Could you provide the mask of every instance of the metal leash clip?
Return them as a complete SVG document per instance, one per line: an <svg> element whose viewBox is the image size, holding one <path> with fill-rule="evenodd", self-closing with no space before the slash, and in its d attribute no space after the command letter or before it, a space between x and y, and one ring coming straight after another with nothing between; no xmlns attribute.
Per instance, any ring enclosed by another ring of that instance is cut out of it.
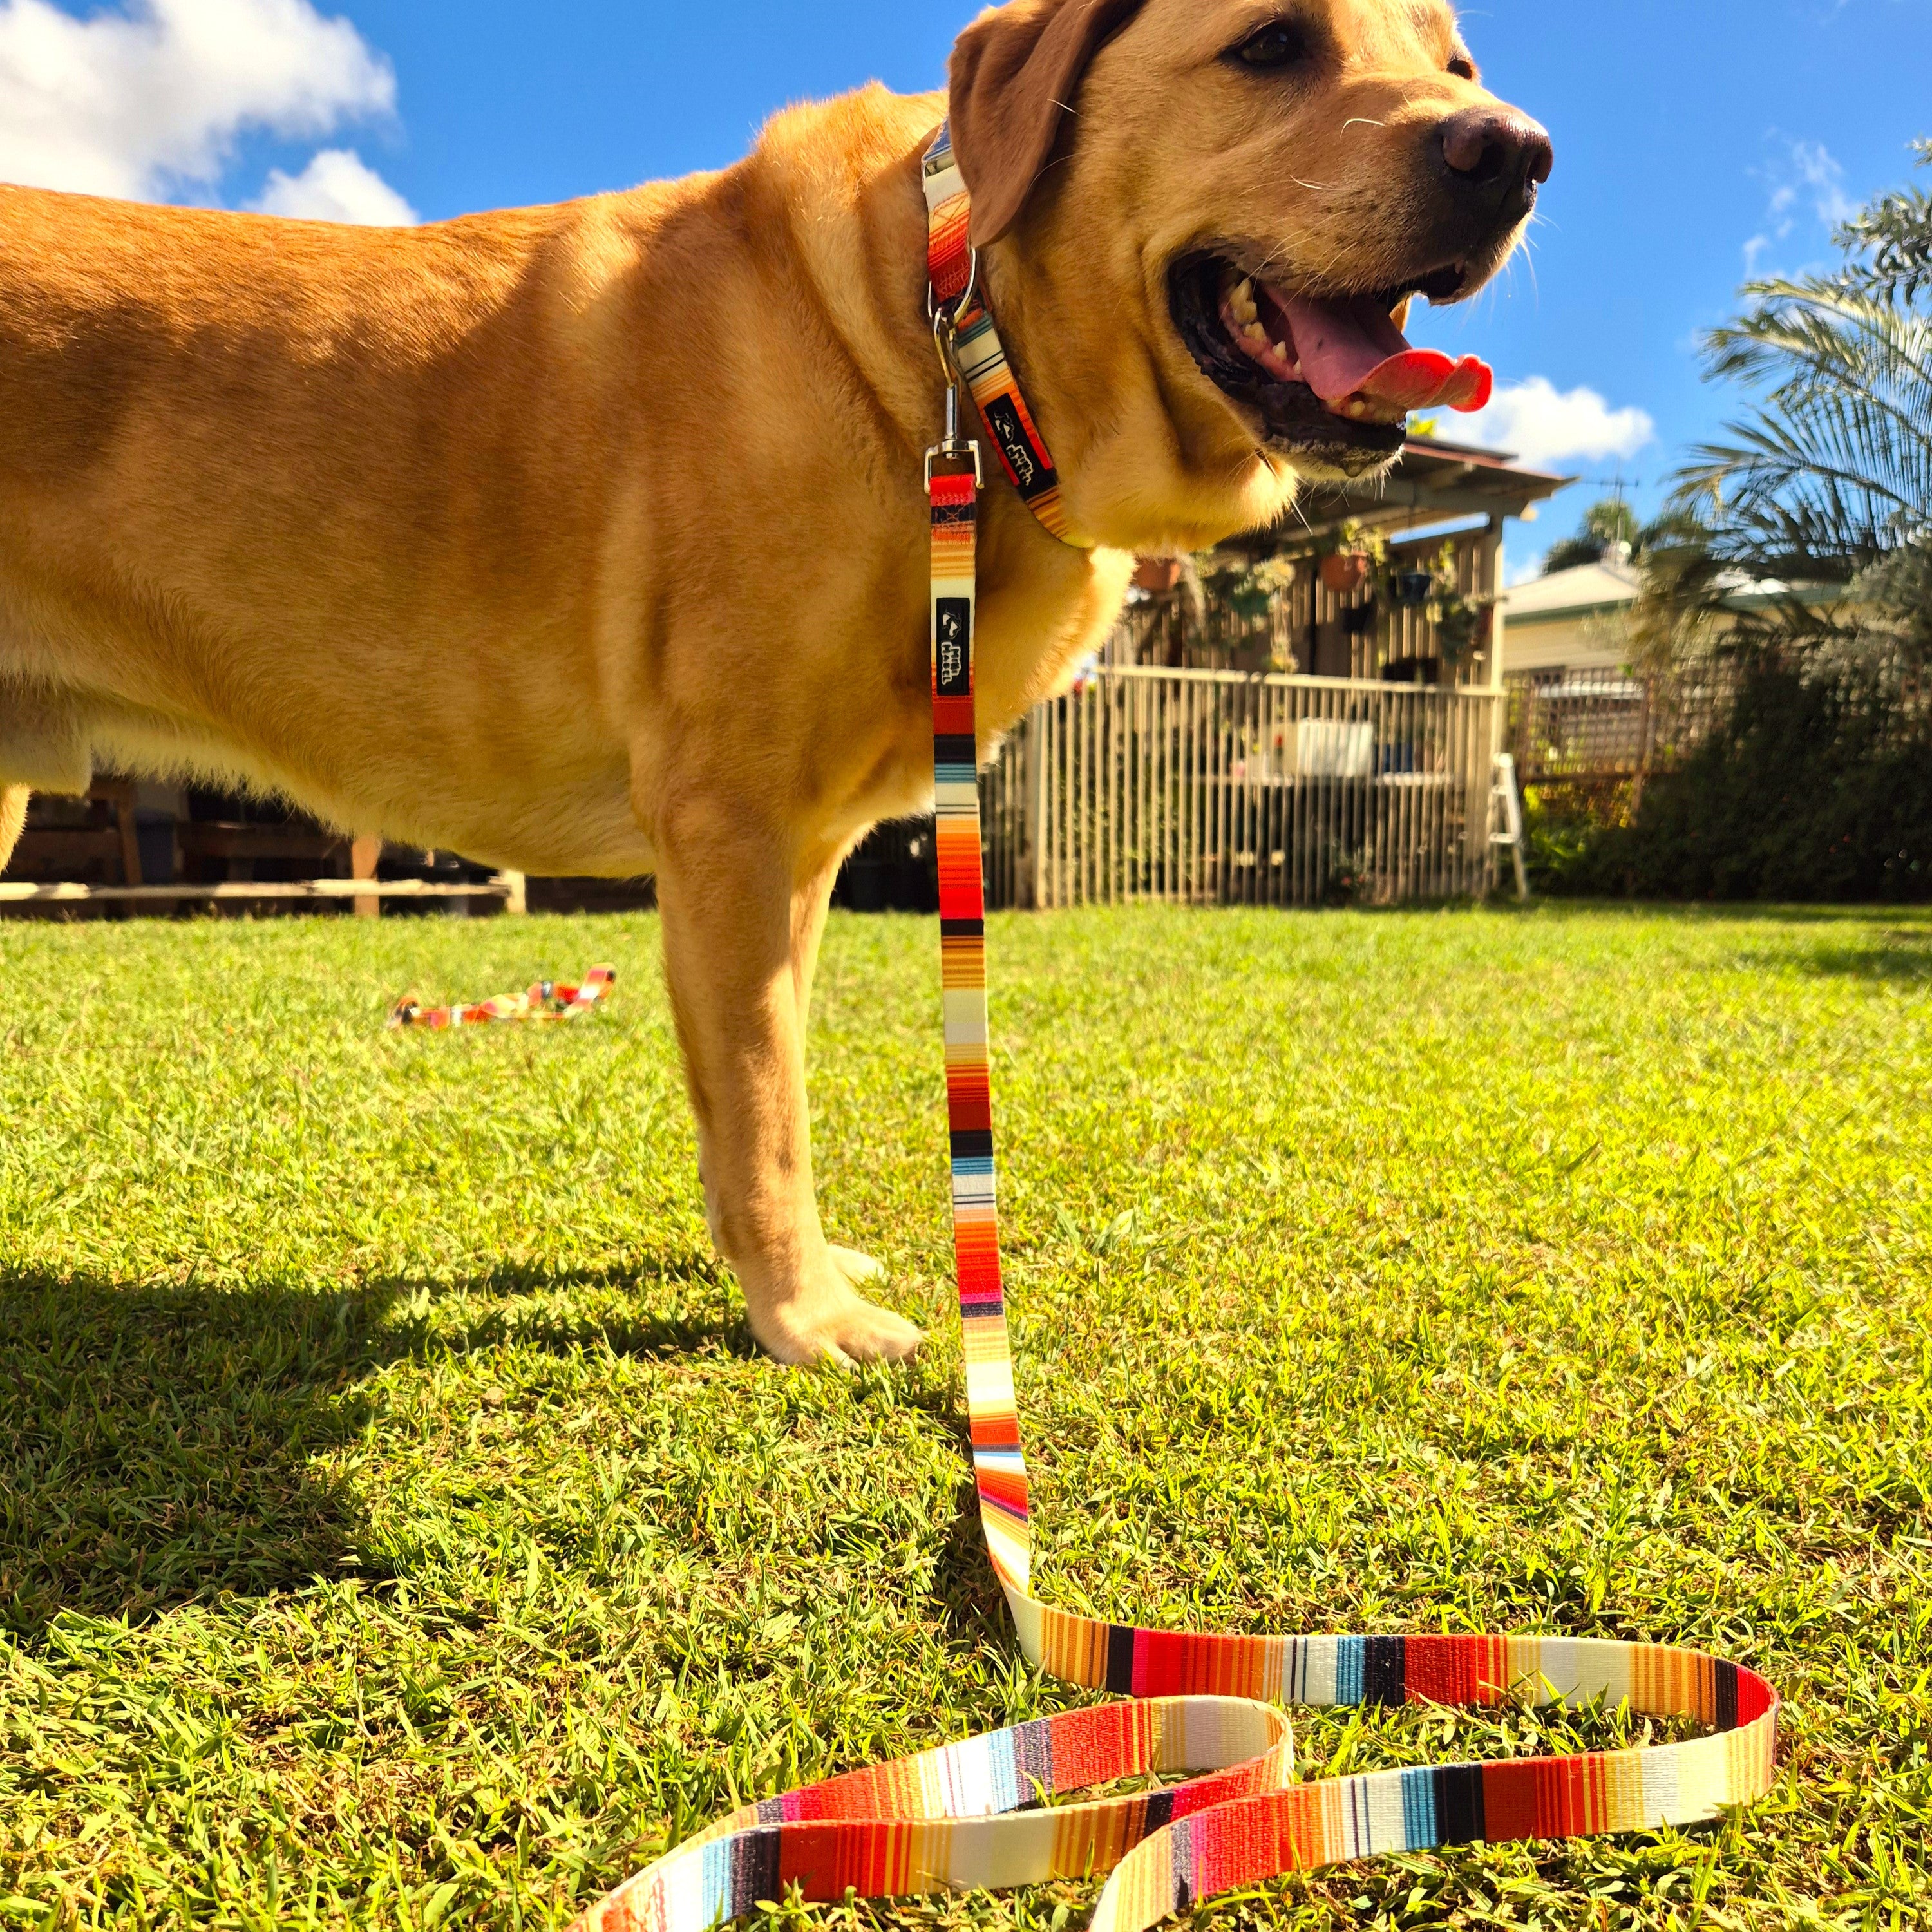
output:
<svg viewBox="0 0 1932 1932"><path fill-rule="evenodd" d="M983 466L978 441L962 434L962 394L965 386L956 356L957 320L968 308L977 286L978 258L976 249L969 253L969 270L967 285L956 299L944 303L928 285L928 304L935 346L946 383L945 426L943 440L926 452L925 474L929 490L936 462L971 460L976 487L984 488Z"/></svg>

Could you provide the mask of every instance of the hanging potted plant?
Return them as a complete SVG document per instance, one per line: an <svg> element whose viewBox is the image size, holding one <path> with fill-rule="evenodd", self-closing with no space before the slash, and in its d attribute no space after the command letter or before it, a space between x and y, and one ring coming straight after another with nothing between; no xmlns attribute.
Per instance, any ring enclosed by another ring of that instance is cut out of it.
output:
<svg viewBox="0 0 1932 1932"><path fill-rule="evenodd" d="M1488 597L1466 597L1461 593L1453 544L1444 542L1432 572L1427 573L1429 616L1435 630L1438 652L1444 664L1453 668L1460 664L1485 635L1496 599Z"/></svg>
<svg viewBox="0 0 1932 1932"><path fill-rule="evenodd" d="M1294 562L1279 556L1256 557L1236 550L1214 553L1201 560L1200 582L1209 604L1224 613L1228 622L1221 641L1234 659L1234 668L1248 673L1264 672L1275 668L1276 628L1280 604L1294 581Z"/></svg>
<svg viewBox="0 0 1932 1932"><path fill-rule="evenodd" d="M1321 556L1318 571L1322 586L1338 598L1352 596L1368 581L1376 563L1378 546L1370 542L1360 524L1351 519L1340 526L1334 536L1334 548Z"/></svg>
<svg viewBox="0 0 1932 1932"><path fill-rule="evenodd" d="M1337 552L1321 559L1320 576L1323 587L1338 597L1351 596L1367 581L1372 561L1364 552Z"/></svg>
<svg viewBox="0 0 1932 1932"><path fill-rule="evenodd" d="M1396 572L1393 580L1396 600L1406 608L1418 608L1428 602L1437 588L1436 577L1426 569L1410 568Z"/></svg>
<svg viewBox="0 0 1932 1932"><path fill-rule="evenodd" d="M1486 612L1480 602L1457 596L1443 600L1433 614L1440 655L1444 663L1452 667L1458 665L1472 652L1483 629Z"/></svg>

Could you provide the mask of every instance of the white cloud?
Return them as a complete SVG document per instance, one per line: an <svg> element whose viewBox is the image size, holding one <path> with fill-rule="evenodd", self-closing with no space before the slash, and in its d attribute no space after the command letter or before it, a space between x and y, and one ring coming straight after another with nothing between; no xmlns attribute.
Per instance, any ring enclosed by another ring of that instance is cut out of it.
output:
<svg viewBox="0 0 1932 1932"><path fill-rule="evenodd" d="M1758 277L1770 251L1794 236L1803 211L1808 209L1828 236L1857 213L1857 205L1846 192L1844 168L1821 143L1792 140L1778 162L1759 172L1770 185L1765 230L1747 241L1743 250L1747 276Z"/></svg>
<svg viewBox="0 0 1932 1932"><path fill-rule="evenodd" d="M106 195L154 200L218 182L240 134L252 128L290 138L326 134L349 116L392 112L396 97L394 71L345 19L324 19L308 0L124 0L120 8L80 19L41 0L0 0L0 180Z"/></svg>
<svg viewBox="0 0 1932 1932"><path fill-rule="evenodd" d="M1506 549L1504 567L1504 588L1514 589L1539 579L1544 573L1544 566L1548 552L1540 550L1519 559L1513 545Z"/></svg>
<svg viewBox="0 0 1932 1932"><path fill-rule="evenodd" d="M1636 406L1613 410L1601 395L1586 386L1559 392L1547 379L1540 376L1499 388L1489 406L1480 412L1458 419L1455 436L1490 448L1514 452L1527 466L1548 468L1575 460L1598 461L1631 457L1654 440L1655 424L1648 413Z"/></svg>
<svg viewBox="0 0 1932 1932"><path fill-rule="evenodd" d="M327 148L317 153L299 176L292 176L280 169L272 170L263 194L250 206L256 212L286 218L380 226L412 225L419 218L407 201L351 151Z"/></svg>

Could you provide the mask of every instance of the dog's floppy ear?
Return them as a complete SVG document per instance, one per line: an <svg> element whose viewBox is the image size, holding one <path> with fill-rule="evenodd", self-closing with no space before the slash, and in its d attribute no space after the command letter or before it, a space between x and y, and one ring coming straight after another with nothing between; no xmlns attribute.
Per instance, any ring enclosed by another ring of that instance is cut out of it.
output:
<svg viewBox="0 0 1932 1932"><path fill-rule="evenodd" d="M950 124L956 158L972 199L971 240L974 246L987 246L1004 235L1016 220L1052 150L1088 64L1100 47L1138 11L1144 0L1012 0L1012 4L990 8L965 30L956 45L950 63Z"/></svg>

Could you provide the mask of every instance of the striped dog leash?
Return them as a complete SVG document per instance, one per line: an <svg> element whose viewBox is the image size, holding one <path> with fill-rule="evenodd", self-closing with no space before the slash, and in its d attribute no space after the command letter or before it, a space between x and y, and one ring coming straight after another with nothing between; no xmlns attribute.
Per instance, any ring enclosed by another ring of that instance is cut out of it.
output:
<svg viewBox="0 0 1932 1932"><path fill-rule="evenodd" d="M993 1147L974 658L980 465L976 446L959 435L958 388L949 388L947 437L927 458L932 527L932 661L945 1038L956 1270L971 1441L983 1538L1028 1660L1050 1678L1122 1698L850 1774L745 1807L676 1848L583 1915L580 1932L701 1932L787 1896L821 1903L1110 1875L1091 1919L1092 1932L1142 1932L1193 1904L1272 1877L1363 1858L1469 1844L1651 1830L1702 1822L1764 1796L1774 1779L1778 1699L1757 1673L1693 1650L1601 1640L1468 1636L1257 1637L1142 1630L1071 1615L1032 1595L1029 1507L1000 1257ZM1298 1784L1286 1706L1499 1707L1522 1700L1574 1708L1600 1702L1646 1718L1694 1720L1706 1734L1680 1743L1568 1756L1400 1769ZM970 388L1008 476L1055 535L1064 536L1058 478L975 284L959 181L944 130L927 161L936 329L952 381ZM1069 1806L1045 1802L1131 1776L1206 1772L1165 1790Z"/></svg>

